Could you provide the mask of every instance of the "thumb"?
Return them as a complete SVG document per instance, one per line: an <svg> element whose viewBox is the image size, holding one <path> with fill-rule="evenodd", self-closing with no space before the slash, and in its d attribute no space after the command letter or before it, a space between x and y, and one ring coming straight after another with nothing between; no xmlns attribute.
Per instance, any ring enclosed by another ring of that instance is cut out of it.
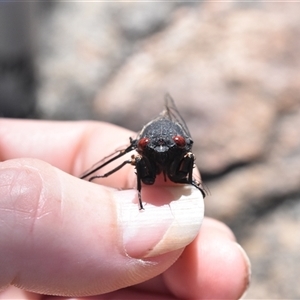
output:
<svg viewBox="0 0 300 300"><path fill-rule="evenodd" d="M138 211L136 190L118 191L81 180L63 172L42 161L30 159L18 159L0 163L0 289L10 284L38 293L71 296L84 296L105 293L142 282L163 272L179 257L183 248L195 238L199 230L203 216L203 204L201 193L194 188L176 188L146 189L142 199L148 202L144 211ZM160 198L172 200L178 199L166 204L158 203Z"/></svg>

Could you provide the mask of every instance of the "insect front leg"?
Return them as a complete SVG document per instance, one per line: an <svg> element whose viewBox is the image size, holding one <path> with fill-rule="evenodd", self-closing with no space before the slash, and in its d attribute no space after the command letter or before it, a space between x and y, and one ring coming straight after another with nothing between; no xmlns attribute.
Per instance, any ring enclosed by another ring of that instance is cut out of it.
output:
<svg viewBox="0 0 300 300"><path fill-rule="evenodd" d="M176 183L189 183L191 184L193 180L192 174L194 165L194 155L190 152L188 152L182 157L178 159L177 158L173 160L173 161L170 165L168 172L168 176L170 180Z"/></svg>
<svg viewBox="0 0 300 300"><path fill-rule="evenodd" d="M187 183L192 185L199 189L202 194L204 199L206 195L204 191L200 186L200 183L193 179L193 172L195 157L193 153L189 152L185 154L181 160L174 160L170 166L168 173L170 180L176 183Z"/></svg>
<svg viewBox="0 0 300 300"><path fill-rule="evenodd" d="M104 178L109 176L119 170L124 166L127 164L135 164L132 159L131 160L127 160L123 162L119 165L110 171L102 175L95 175L89 178L89 181L93 181L95 179L100 178Z"/></svg>
<svg viewBox="0 0 300 300"><path fill-rule="evenodd" d="M145 158L140 155L136 155L135 157L135 161L137 180L137 185L138 195L140 210L141 210L145 209L143 207L141 195L141 190L142 186L141 183L143 182L144 184L151 185L155 182L156 175L155 166L150 163L148 159Z"/></svg>

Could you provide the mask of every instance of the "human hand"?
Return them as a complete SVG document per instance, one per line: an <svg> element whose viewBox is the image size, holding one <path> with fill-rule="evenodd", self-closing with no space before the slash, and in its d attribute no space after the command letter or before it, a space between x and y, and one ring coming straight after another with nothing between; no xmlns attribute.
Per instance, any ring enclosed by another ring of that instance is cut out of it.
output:
<svg viewBox="0 0 300 300"><path fill-rule="evenodd" d="M84 122L57 122L10 120L1 119L0 124L0 161L5 161L0 164L0 237L0 299L51 299L41 294L58 295L66 297L96 295L94 299L193 299L222 298L238 299L246 289L249 281L250 265L241 247L236 243L233 234L223 223L210 219L205 219L198 235L185 249L177 246L161 255L151 252L163 237L168 224L157 222L153 228L140 228L124 243L122 236L129 223L120 224L119 205L135 202L136 190L119 191L115 189L133 188L136 179L132 166L126 166L112 176L99 181L102 185L93 184L69 175L79 175L99 159L127 142L131 132L106 123ZM166 195L164 188L151 186L144 191L151 196L151 191L155 191L155 195ZM142 214L135 203L133 211ZM150 210L150 206L145 206L145 211Z"/></svg>

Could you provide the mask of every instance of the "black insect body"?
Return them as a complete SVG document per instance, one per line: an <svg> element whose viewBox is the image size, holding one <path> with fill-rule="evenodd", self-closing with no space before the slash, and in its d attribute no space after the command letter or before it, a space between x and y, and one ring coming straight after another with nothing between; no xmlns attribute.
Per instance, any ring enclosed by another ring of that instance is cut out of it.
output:
<svg viewBox="0 0 300 300"><path fill-rule="evenodd" d="M120 151L109 159L105 161L100 161L98 165L93 167L82 175L81 179L87 178L91 181L97 178L102 178L107 177L120 169L127 164L135 165L137 177L137 189L139 193L139 203L140 209L143 209L141 194L141 183L149 185L154 184L157 175L163 173L165 180L169 180L175 183L190 184L199 189L205 198L205 191L201 186L201 182L196 181L193 177L193 171L195 158L192 152L193 141L186 125L179 113L171 97L167 95L165 101L165 110L161 113L159 117L146 124L138 135L138 137L134 140L130 138L130 144L127 148ZM93 175L97 171L132 150L136 150L137 154L132 155L130 160L126 160L118 166L110 171L102 175Z"/></svg>

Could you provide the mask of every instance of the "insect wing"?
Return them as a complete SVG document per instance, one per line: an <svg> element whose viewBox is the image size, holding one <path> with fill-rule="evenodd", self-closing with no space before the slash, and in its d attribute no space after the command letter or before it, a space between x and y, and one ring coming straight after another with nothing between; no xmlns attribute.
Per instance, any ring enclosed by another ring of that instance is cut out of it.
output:
<svg viewBox="0 0 300 300"><path fill-rule="evenodd" d="M174 101L170 95L168 94L166 94L165 99L165 109L163 113L162 113L164 117L166 117L172 121L173 122L180 124L182 128L188 137L191 137L191 135L186 124L184 120L181 116L176 106Z"/></svg>

